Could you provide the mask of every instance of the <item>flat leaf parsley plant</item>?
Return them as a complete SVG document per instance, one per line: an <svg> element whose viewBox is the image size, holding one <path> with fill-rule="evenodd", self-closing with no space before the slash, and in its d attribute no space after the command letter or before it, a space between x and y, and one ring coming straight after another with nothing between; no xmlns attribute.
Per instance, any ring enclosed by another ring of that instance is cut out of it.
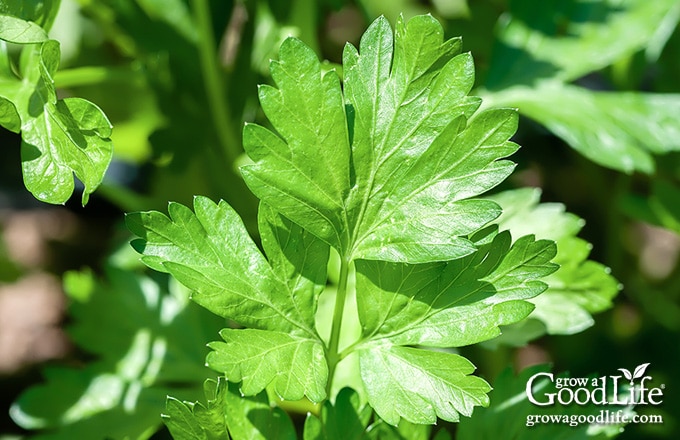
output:
<svg viewBox="0 0 680 440"><path fill-rule="evenodd" d="M275 86L260 86L259 101L273 129L247 123L243 133L244 147L252 162L241 169L244 180L260 201L258 224L262 253L228 203L195 197L193 209L171 202L168 216L158 212L129 213L126 224L140 238L132 243L150 268L168 273L193 291L193 300L231 323L219 333L223 341L211 343L206 364L238 387L245 400L266 390L284 399L342 403L358 397L340 389L349 384L386 424L397 425L402 418L416 424L434 424L438 418L453 422L471 414L475 406L488 406L489 384L475 375L472 362L448 349L485 341L500 334L499 326L523 321L535 307L528 301L548 288L540 279L556 271L554 242L529 235L516 238L493 223L503 211L495 201L478 197L506 179L515 166L506 158L519 148L509 140L517 128L518 114L509 108L478 111L482 100L468 94L475 80L472 56L461 52L461 39L444 40L441 26L432 16L421 16L397 22L394 34L385 18L376 19L363 36L358 50L348 43L343 54L343 83L334 70L325 71L313 51L296 38L285 39L277 61L270 63ZM211 413L229 430L241 429L212 404L228 391L223 379L208 384L209 406L184 406L172 399L168 407L171 433L215 430ZM307 423L312 429L329 419Z"/></svg>

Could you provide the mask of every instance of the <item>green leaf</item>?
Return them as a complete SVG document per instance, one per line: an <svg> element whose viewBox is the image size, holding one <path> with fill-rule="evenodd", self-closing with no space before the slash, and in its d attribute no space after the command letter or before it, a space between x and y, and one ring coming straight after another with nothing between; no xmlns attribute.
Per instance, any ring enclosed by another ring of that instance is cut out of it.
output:
<svg viewBox="0 0 680 440"><path fill-rule="evenodd" d="M323 345L317 339L297 337L286 333L253 329L223 329L220 333L225 342L210 342L209 347L214 350L207 356L207 364L213 369L223 373L233 382L243 381L241 392L246 395L255 395L273 381L275 391L283 398L289 400L298 400L305 396L314 402L322 401L326 396L325 388L328 372Z"/></svg>
<svg viewBox="0 0 680 440"><path fill-rule="evenodd" d="M206 197L195 197L194 202L195 213L181 204L170 203L168 207L169 217L157 211L128 214L126 220L129 229L142 238L133 242L133 246L144 255L141 260L153 269L170 273L193 291L192 299L214 313L251 328L281 331L303 336L314 335L313 308L305 307L311 302L314 306L313 292L302 292L301 297L295 297L284 280L278 277L266 259L249 236L237 213L224 200L216 204ZM295 229L297 234L305 234L298 228L288 222L281 227ZM286 221L280 218L282 224Z"/></svg>
<svg viewBox="0 0 680 440"><path fill-rule="evenodd" d="M0 4L0 14L12 16L27 21L35 23L46 31L50 29L58 12L62 0L3 0Z"/></svg>
<svg viewBox="0 0 680 440"><path fill-rule="evenodd" d="M289 417L281 408L272 406L265 392L249 397L242 397L236 384L229 383L229 392L225 395L227 424L232 439L275 440L296 440L296 434L295 429Z"/></svg>
<svg viewBox="0 0 680 440"><path fill-rule="evenodd" d="M108 268L106 281L96 279L90 272L66 273L65 289L71 300L70 311L73 323L68 329L72 341L81 349L91 354L94 360L82 366L52 366L44 370L45 382L26 389L12 407L10 413L15 422L26 429L41 430L39 438L61 439L98 438L104 433L111 438L146 438L160 427L159 415L169 394L185 399L199 398L202 380L210 371L202 366L205 353L204 345L221 325L220 319L189 302L187 292L180 289L177 283L170 283L170 291L163 291L157 282L129 271Z"/></svg>
<svg viewBox="0 0 680 440"><path fill-rule="evenodd" d="M483 379L470 375L475 367L463 357L452 354L405 347L389 346L381 346L359 351L362 378L368 394L369 402L379 416L388 423L396 425L402 417L411 423L434 424L438 417L450 421L459 421L459 414L469 416L474 406L480 405L487 406L489 401L486 393L492 388Z"/></svg>
<svg viewBox="0 0 680 440"><path fill-rule="evenodd" d="M195 44L197 43L199 38L197 28L188 5L184 2L180 0L139 0L138 4L151 19L164 22L169 25L185 38Z"/></svg>
<svg viewBox="0 0 680 440"><path fill-rule="evenodd" d="M213 380L207 380L204 385L207 401L207 406L199 402L193 403L183 402L169 396L163 420L175 440L206 440L251 439L257 440L282 439L294 440L296 436L294 427L289 417L279 408L271 408L266 393L262 392L258 396L243 398L233 384L229 384L225 378L219 378L217 382Z"/></svg>
<svg viewBox="0 0 680 440"><path fill-rule="evenodd" d="M366 433L367 440L429 440L431 437L432 426L428 425L410 423L402 418L397 426L390 425L380 418L376 418L376 421L369 426ZM450 435L448 438L441 434L446 432L443 427L434 438L436 440L450 440Z"/></svg>
<svg viewBox="0 0 680 440"><path fill-rule="evenodd" d="M304 426L304 440L359 440L365 438L365 432L373 412L370 406L362 402L358 393L350 388L343 388L338 392L333 405L328 400L324 404L318 417L308 413Z"/></svg>
<svg viewBox="0 0 680 440"><path fill-rule="evenodd" d="M540 320L545 326L545 331L550 334L573 334L592 326L594 322L591 314L598 313L611 307L613 299L620 289L618 282L611 276L608 268L588 258L592 245L576 236L584 225L584 221L574 214L566 213L564 205L553 203L539 204L540 189L525 188L500 193L490 197L504 208L504 212L498 220L501 229L507 229L515 236L520 236L530 231L540 238L554 240L557 245L557 255L553 261L561 266L556 272L542 279L549 287L542 295L530 300L536 307L529 318ZM531 339L541 335L532 331Z"/></svg>
<svg viewBox="0 0 680 440"><path fill-rule="evenodd" d="M193 411L197 410L212 415L216 412L225 410L218 407L218 411L209 411L213 408L206 408L199 403L192 405L185 404L174 398L168 397L165 414L162 414L163 421L174 439L179 440L188 440L192 439L201 440L209 440L208 434L198 421ZM224 436L221 438L228 440L228 433L224 425ZM221 437L215 437L217 440Z"/></svg>
<svg viewBox="0 0 680 440"><path fill-rule="evenodd" d="M529 0L514 0L509 2L509 13L498 22L498 41L495 46L485 86L495 91L519 84L531 84L545 78L554 78L564 81L570 81L607 66L619 59L646 47L653 40L665 16L673 14L674 0L661 0L652 2L644 0L607 1L551 0L536 2Z"/></svg>
<svg viewBox="0 0 680 440"><path fill-rule="evenodd" d="M15 133L19 133L21 129L21 122L20 117L15 107L12 102L4 98L0 97L0 125L11 131Z"/></svg>
<svg viewBox="0 0 680 440"><path fill-rule="evenodd" d="M415 265L361 260L357 262L357 301L363 335L358 347L362 379L371 405L387 423L396 424L401 416L412 423L434 423L437 417L457 422L460 414L469 415L473 405L486 405L487 401L482 380L446 370L440 371L441 365L452 365L469 375L474 368L467 360L448 354L430 352L400 346L459 347L490 339L500 334L499 326L520 321L531 313L533 306L525 301L545 291L547 285L537 279L553 273L558 266L550 262L556 252L554 243L547 240L536 241L532 236L522 237L511 246L509 232L494 235L491 229L470 238L480 246L476 253L450 262ZM400 406L393 402L408 402ZM439 365L435 369L435 358Z"/></svg>
<svg viewBox="0 0 680 440"><path fill-rule="evenodd" d="M638 171L650 174L654 172L653 154L660 154L680 150L680 129L675 118L680 110L680 94L656 94L624 92L595 92L573 86L555 84L536 89L518 88L509 89L500 93L497 102L518 106L523 114L541 123L586 157L603 166L630 173Z"/></svg>
<svg viewBox="0 0 680 440"><path fill-rule="evenodd" d="M13 259L9 253L4 241L5 240L0 240L0 283L6 284L7 283L12 283L18 280L24 271ZM0 233L4 233L1 227L0 229Z"/></svg>
<svg viewBox="0 0 680 440"><path fill-rule="evenodd" d="M524 301L538 295L546 289L547 285L538 279L556 271L557 265L550 263L556 252L554 243L546 240L536 241L530 236L523 237L510 247L510 235L506 232L497 235L491 243L484 245L474 254L452 262L414 265L368 261L357 261L357 300L364 341L382 341L400 345L423 345L433 347L457 347L472 344L495 337L500 333L498 326L523 320L534 308Z"/></svg>
<svg viewBox="0 0 680 440"><path fill-rule="evenodd" d="M47 33L39 26L37 24L14 17L6 15L0 15L0 39L13 43L25 44L28 43L40 43L46 41L48 38Z"/></svg>
<svg viewBox="0 0 680 440"><path fill-rule="evenodd" d="M256 195L327 242L337 247L347 239L342 236L347 224L343 218L344 210L343 202L349 187L349 141L342 94L338 77L334 70L321 74L321 66L314 52L297 39L289 38L280 46L279 61L271 62L271 74L279 89L268 86L261 86L259 91L261 104L265 113L276 127L281 137L258 125L248 123L244 130L244 147L256 165L243 167L242 171L247 183Z"/></svg>
<svg viewBox="0 0 680 440"><path fill-rule="evenodd" d="M102 181L112 156L111 125L101 109L90 102L79 98L67 98L58 100L52 78L58 66L60 54L58 43L52 39L39 44L27 45L22 49L20 71L22 78L16 78L10 71L0 73L0 94L4 116L0 122L10 130L17 131L17 114L21 122L22 145L21 152L24 183L37 199L50 203L65 203L74 191L74 174L84 185L81 203L86 204L90 195ZM8 107L12 103L16 114Z"/></svg>
<svg viewBox="0 0 680 440"><path fill-rule="evenodd" d="M577 426L570 426L564 423L545 423L535 422L531 427L529 417L545 416L550 417L576 417L580 415L599 416L604 407L592 404L582 405L551 405L547 407L540 407L533 404L528 400L526 392L527 383L534 374L550 372L550 367L543 365L537 365L524 370L516 377L510 368L504 370L494 382L494 389L490 395L492 405L487 408L477 408L471 418L461 420L458 426L456 439L461 440L494 439L501 438L518 438L532 440L555 438L567 440L602 439L615 437L624 430L621 424L598 425L581 424ZM536 392L557 392L556 386L543 377L533 383ZM622 408L627 417L633 417L630 408ZM608 406L606 410L615 412L619 407Z"/></svg>
<svg viewBox="0 0 680 440"><path fill-rule="evenodd" d="M207 402L207 406L199 402L194 403L182 402L172 397L168 397L165 412L162 416L164 422L175 440L226 440L230 439L227 426L227 396L229 392L228 383L225 378L219 378L217 382L209 379L204 384Z"/></svg>
<svg viewBox="0 0 680 440"><path fill-rule="evenodd" d="M329 247L319 240L282 216L277 213L269 206L263 203L259 210L258 222L261 242L270 264L275 274L287 283L297 307L302 310L307 310L312 313L316 313L318 297L326 285L327 277L327 262L329 258Z"/></svg>
<svg viewBox="0 0 680 440"><path fill-rule="evenodd" d="M623 204L624 212L633 217L668 229L680 235L680 209L676 202L680 196L680 189L675 183L657 178L652 181L651 194L647 197L637 197L633 195L628 195Z"/></svg>
<svg viewBox="0 0 680 440"><path fill-rule="evenodd" d="M221 334L226 343L216 342L210 346L217 351L209 355L208 362L212 368L225 373L230 380L243 382L243 392L248 395L258 394L273 380L277 392L285 399L297 400L306 394L312 401L319 401L326 397L327 366L324 360L323 344L315 329L314 316L316 311L318 295L326 281L327 246L265 205L261 206L259 220L263 246L270 261L258 250L235 211L224 200L217 204L204 197L195 197L194 212L180 204L171 203L168 209L170 218L158 212L135 213L127 216L128 227L143 239L132 242L136 249L144 254L143 261L152 268L169 273L193 291L192 299L213 312L249 328L245 330L224 329ZM248 374L257 366L258 375Z"/></svg>
<svg viewBox="0 0 680 440"><path fill-rule="evenodd" d="M507 140L516 132L517 114L510 110L497 110L483 113L470 120L480 102L479 98L466 96L474 82L473 62L469 54L460 54L461 39L444 40L442 27L430 16L418 16L406 23L399 19L394 37L385 18L377 19L362 37L360 51L348 44L343 57L344 86L342 90L334 71L323 73L315 54L295 39L285 40L278 60L270 65L277 88L263 86L260 91L262 107L277 133L251 123L244 130L244 147L255 164L242 167L244 178L253 192L279 212L340 251L346 258L417 263L453 259L474 252L474 246L462 236L473 232L499 215L498 206L487 201L468 200L500 183L514 168L511 162L499 159L514 153L518 146Z"/></svg>

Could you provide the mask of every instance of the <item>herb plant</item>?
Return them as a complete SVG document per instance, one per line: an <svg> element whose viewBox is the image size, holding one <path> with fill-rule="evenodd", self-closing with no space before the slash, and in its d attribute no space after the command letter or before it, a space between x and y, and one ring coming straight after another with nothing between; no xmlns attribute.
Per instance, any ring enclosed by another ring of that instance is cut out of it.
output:
<svg viewBox="0 0 680 440"><path fill-rule="evenodd" d="M60 2L0 2L0 125L21 135L21 161L25 187L40 201L61 204L81 190L83 206L95 190L127 211L126 225L137 237L131 245L151 271L144 270L124 248L107 257L101 275L85 269L64 274L64 289L70 301L70 338L95 361L45 369L45 383L26 390L9 411L22 428L42 430L40 438L152 438L163 426L176 439L280 438L329 439L449 439L449 421L460 440L523 432L522 416L536 409L517 396L531 374L549 369L543 365L514 375L506 369L491 386L492 373L475 370L483 362L475 346L487 350L524 345L543 335L571 335L594 325L593 315L609 308L621 287L604 265L588 259L592 245L577 236L585 223L559 203L540 203L540 189L507 189L515 164L507 158L518 152L518 111L534 119L589 160L606 167L655 179L656 155L676 151L678 95L592 91L573 81L630 55L652 40L658 57L671 24L680 14L672 1L570 2L554 6L569 25L555 25L552 7L525 1L508 1L508 15L499 21L493 55L488 54L470 29L460 29L483 62L476 81L473 60L459 38L445 38L460 22L447 21L445 30L431 14L397 19L394 32L384 16L371 23L357 46L345 45L340 65L319 61L314 16L343 1L293 1L285 20L278 2L183 0L164 2L116 0L79 3L117 51L132 62L126 67L60 70L60 44L48 34ZM109 104L124 83L141 102L140 121L122 123L124 133L134 125L150 143L132 155L154 161L153 183L144 195L102 179L113 155L111 136L120 145L103 110L77 93L100 81L88 93ZM673 206L677 188L657 178L645 217L677 231L680 217ZM584 428L570 431L573 439L619 435L619 425L598 431ZM217 39L226 26L225 42L240 48L216 63ZM559 426L533 431L537 438L561 434ZM470 3L477 17L484 16L488 2ZM383 2L358 1L367 12ZM300 38L283 38L293 28ZM157 211L170 199L166 214Z"/></svg>
<svg viewBox="0 0 680 440"><path fill-rule="evenodd" d="M192 210L175 202L168 205L169 217L154 211L127 215L127 226L141 238L132 243L150 268L169 273L192 291L192 300L234 324L220 332L223 341L210 343L207 365L237 384L243 396L255 396L268 388L284 400L334 401L339 388L338 371L348 369L361 378L360 394L384 422L397 426L402 418L415 424L434 424L438 418L454 422L471 414L475 406L488 406L489 383L473 374L474 364L449 349L488 340L500 334L499 327L524 320L534 309L529 301L549 287L540 279L554 272L555 243L528 235L514 238L491 223L503 212L494 200L474 198L502 182L514 168L506 158L519 147L509 140L516 130L517 112L506 108L476 113L481 99L468 96L475 78L470 54L461 54L461 39L444 40L442 27L432 16L418 16L407 22L399 20L394 35L385 18L377 19L363 35L359 49L347 44L343 58L343 88L335 71L323 71L315 53L295 38L285 40L271 68L276 87L260 86L260 102L275 131L251 123L244 128L244 146L253 163L242 167L243 179L261 200L258 224L263 254L249 236L237 214L227 203L196 196ZM329 252L332 247L340 264L336 289L327 293ZM317 314L319 295L334 295L332 315ZM227 385L210 383L209 402L223 398ZM176 417L183 411L171 400L171 411ZM330 332L321 331L323 320L330 320ZM180 430L171 414L171 429ZM347 321L359 323L356 329L348 328Z"/></svg>

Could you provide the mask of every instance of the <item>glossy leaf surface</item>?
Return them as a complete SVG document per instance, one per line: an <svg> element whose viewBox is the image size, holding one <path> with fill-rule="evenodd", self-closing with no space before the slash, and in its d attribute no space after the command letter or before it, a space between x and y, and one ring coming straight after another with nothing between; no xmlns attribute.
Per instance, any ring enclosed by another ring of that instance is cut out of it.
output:
<svg viewBox="0 0 680 440"><path fill-rule="evenodd" d="M513 169L513 163L500 159L513 153L518 147L509 140L516 128L517 114L509 110L489 111L469 120L481 101L467 95L474 82L473 62L469 54L460 54L460 39L444 40L442 28L432 17L419 16L406 23L399 21L394 36L385 18L377 19L365 33L358 50L350 45L346 46L343 60L344 86L342 90L335 72L321 73L320 64L313 52L295 39L288 39L282 46L279 59L270 66L277 88L263 86L260 90L261 103L276 132L251 124L244 129L245 149L256 164L243 167L244 178L255 194L283 214L350 258L414 263L447 260L471 253L475 248L462 237L494 219L500 212L494 203L469 199L500 183Z"/></svg>

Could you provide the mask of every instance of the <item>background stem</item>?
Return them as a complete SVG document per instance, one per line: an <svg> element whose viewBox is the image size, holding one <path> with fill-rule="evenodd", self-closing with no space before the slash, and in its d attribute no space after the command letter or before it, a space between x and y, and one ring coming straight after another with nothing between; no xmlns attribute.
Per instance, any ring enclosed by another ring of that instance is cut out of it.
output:
<svg viewBox="0 0 680 440"><path fill-rule="evenodd" d="M142 73L129 67L85 66L57 71L54 76L54 80L57 87L65 88L101 84L111 82L120 82L127 83L137 81L141 81L145 78Z"/></svg>
<svg viewBox="0 0 680 440"><path fill-rule="evenodd" d="M206 94L214 127L220 143L220 154L224 157L226 164L232 164L241 153L238 139L231 129L232 117L226 103L225 87L220 74L221 69L217 62L217 53L215 41L213 34L210 8L207 0L193 0L193 7L194 15L199 34L199 45L202 73L206 90Z"/></svg>

